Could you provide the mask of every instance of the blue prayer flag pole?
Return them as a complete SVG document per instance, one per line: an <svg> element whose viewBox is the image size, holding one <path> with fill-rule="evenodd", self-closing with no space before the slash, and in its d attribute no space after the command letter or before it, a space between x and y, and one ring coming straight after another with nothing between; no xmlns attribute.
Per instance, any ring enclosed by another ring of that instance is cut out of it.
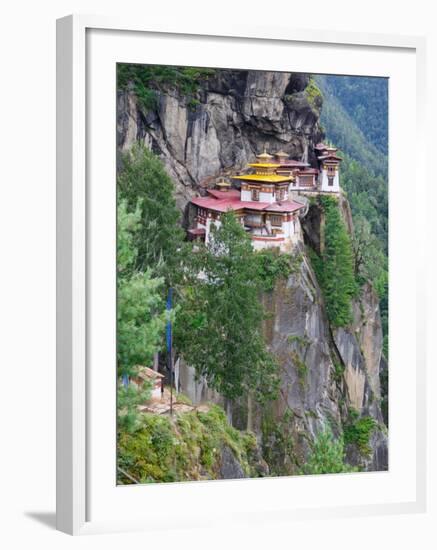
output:
<svg viewBox="0 0 437 550"><path fill-rule="evenodd" d="M168 365L170 376L170 414L173 415L173 372L172 349L172 329L171 314L172 306L173 290L170 286L168 293L166 307L168 314L167 322L166 327L166 345L167 351Z"/></svg>

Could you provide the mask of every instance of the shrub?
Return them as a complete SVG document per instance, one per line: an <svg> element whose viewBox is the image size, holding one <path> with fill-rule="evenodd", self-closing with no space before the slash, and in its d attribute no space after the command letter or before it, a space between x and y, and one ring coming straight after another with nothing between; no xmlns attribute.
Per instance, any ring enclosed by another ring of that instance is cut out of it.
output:
<svg viewBox="0 0 437 550"><path fill-rule="evenodd" d="M370 437L375 428L378 426L376 420L371 417L367 416L359 418L359 414L356 410L352 409L349 412L349 417L344 427L344 440L346 444L351 444L356 445L362 455L369 455L371 451L369 444Z"/></svg>
<svg viewBox="0 0 437 550"><path fill-rule="evenodd" d="M296 271L298 263L300 259L287 254L281 254L279 249L267 249L256 253L256 256L258 268L258 274L262 287L264 291L273 291L276 281L280 278L286 279L290 274Z"/></svg>
<svg viewBox="0 0 437 550"><path fill-rule="evenodd" d="M318 434L313 444L311 452L306 463L301 469L300 474L323 474L347 472L352 472L357 471L357 469L345 463L344 441L342 437L335 439L330 427L327 427Z"/></svg>

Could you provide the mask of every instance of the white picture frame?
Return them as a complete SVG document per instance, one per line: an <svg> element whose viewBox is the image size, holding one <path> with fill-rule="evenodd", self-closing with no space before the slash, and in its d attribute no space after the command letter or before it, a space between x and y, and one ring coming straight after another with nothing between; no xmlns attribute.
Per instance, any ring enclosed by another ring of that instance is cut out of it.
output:
<svg viewBox="0 0 437 550"><path fill-rule="evenodd" d="M116 36L128 37L125 50L120 49L120 61L142 62L137 45L142 38L170 45L163 48L158 63L190 64L190 60L184 61L184 49L169 46L194 40L222 45L223 67L231 58L224 52L231 44L237 50L250 49L259 53L253 60L253 68L257 68L264 50L291 47L332 52L331 72L350 74L348 70L358 49L368 56L368 74L379 74L373 55L397 54L396 62L413 82L415 100L406 124L412 124L416 152L415 181L424 181L423 136L424 117L425 41L419 37L325 32L274 27L249 28L233 26L232 30L195 25L182 28L105 17L74 15L57 21L57 470L57 528L71 535L114 530L157 528L164 525L157 515L143 512L121 514L115 506L100 506L99 513L90 513L98 504L115 498L123 502L122 509L142 510L144 487L102 489L106 477L95 483L96 437L107 438L98 449L115 442L111 426L105 434L96 436L95 386L92 382L97 363L93 356L99 336L94 329L102 297L97 298L95 281L111 265L111 255L116 249L111 239L99 259L103 272L95 272L93 260L97 239L103 239L98 227L114 227L113 201L102 187L90 185L100 164L93 160L108 153L103 143L96 157L93 141L100 132L107 147L111 139L115 156L115 109L108 128L103 129L103 118L94 120L91 84L96 63L93 55L102 50L108 64L114 61L112 49L119 47ZM396 316L410 312L413 320L407 330L415 335L413 347L404 350L405 359L414 357L415 413L411 431L413 446L409 468L411 485L401 498L387 486L387 498L372 502L359 496L330 505L314 493L320 504L316 506L298 505L279 498L274 510L268 503L268 495L279 494L287 484L293 483L293 491L309 494L319 485L325 492L336 482L347 494L351 478L346 476L326 476L309 479L285 478L204 483L172 484L151 487L154 499L191 499L194 503L200 499L219 500L231 493L237 504L247 503L247 509L239 516L238 508L216 514L216 521L254 521L258 517L268 518L272 513L281 518L320 517L425 511L426 498L425 434L426 430L425 373L425 266L422 246L417 237L426 220L411 211L413 235L403 235L414 246L416 293ZM390 196L390 201L399 203L392 221L396 230L407 205L396 189ZM399 146L396 136L391 148L390 175L402 184L403 175L392 165ZM390 298L396 309L403 287L401 282L391 285ZM110 383L102 386L102 408L106 411L104 401L114 399ZM191 525L206 525L210 520L199 507L197 519L191 519ZM112 457L104 454L98 456L103 471L110 471ZM105 116L114 98L102 102L101 116ZM109 295L113 281L110 277L101 290ZM402 129L402 123L390 116L390 127ZM399 402L394 401L389 414L401 413ZM355 493L373 480L356 481ZM106 176L113 177L114 163L111 158ZM373 482L383 487L385 478L379 477ZM307 72L321 72L314 66L307 66ZM111 330L111 319L100 331ZM187 521L182 512L174 521ZM399 274L399 269L391 264L390 271ZM98 213L95 208L96 198L101 202ZM400 437L394 426L393 441ZM343 60L335 52L339 47L343 53ZM417 193L413 184L410 189L411 196ZM401 386L411 381L399 378ZM266 60L259 68L270 68ZM106 81L99 76L100 86ZM271 70L282 69L276 64Z"/></svg>

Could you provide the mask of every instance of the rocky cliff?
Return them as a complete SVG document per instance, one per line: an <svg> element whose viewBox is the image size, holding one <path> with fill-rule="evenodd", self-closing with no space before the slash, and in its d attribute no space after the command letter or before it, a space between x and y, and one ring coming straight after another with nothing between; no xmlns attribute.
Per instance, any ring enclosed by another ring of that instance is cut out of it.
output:
<svg viewBox="0 0 437 550"><path fill-rule="evenodd" d="M264 304L269 315L264 328L269 346L279 359L281 370L281 396L266 409L261 410L246 402L228 405L228 413L237 427L250 427L257 435L272 473L295 474L305 461L316 435L329 423L336 433L358 431L362 417L373 420L366 434L367 442L350 439L346 441L347 461L366 470L383 470L388 468L387 435L381 412L380 374L382 334L378 300L370 285L364 285L353 306L353 323L347 328L332 329L327 319L323 297L307 253L307 245L319 251L323 244L323 215L315 208L310 208L302 222L305 239L298 245L299 267L287 280L279 280L274 291L263 295ZM126 150L136 141L142 141L160 157L175 182L178 206L184 211L190 198L210 185L218 175L241 170L265 146L270 150L284 149L294 159L314 162L313 147L322 137L319 119L323 100L308 75L231 70L218 72L202 84L193 103L173 88L157 90L157 108L144 112L133 92L127 89L118 94L118 150ZM184 391L197 403L206 397L220 402L203 384L196 382L189 367L182 365L180 378ZM341 210L349 231L353 232L351 212L344 196L341 200Z"/></svg>
<svg viewBox="0 0 437 550"><path fill-rule="evenodd" d="M183 209L188 201L200 188L205 187L219 175L244 168L264 146L271 150L283 149L294 158L313 161L313 146L320 138L319 116L322 100L307 75L250 71L231 71L220 71L203 83L194 102L181 94L176 88L156 91L157 107L144 113L134 93L128 89L118 94L117 118L118 146L120 151L129 149L134 142L141 141L159 155L176 184L177 203Z"/></svg>

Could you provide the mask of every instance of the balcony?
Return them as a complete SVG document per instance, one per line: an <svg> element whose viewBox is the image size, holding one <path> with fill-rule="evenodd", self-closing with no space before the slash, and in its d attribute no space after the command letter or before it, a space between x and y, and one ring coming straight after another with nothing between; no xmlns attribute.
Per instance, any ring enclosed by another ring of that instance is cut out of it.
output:
<svg viewBox="0 0 437 550"><path fill-rule="evenodd" d="M251 228L261 228L265 225L263 221L259 219L244 218L244 225Z"/></svg>

